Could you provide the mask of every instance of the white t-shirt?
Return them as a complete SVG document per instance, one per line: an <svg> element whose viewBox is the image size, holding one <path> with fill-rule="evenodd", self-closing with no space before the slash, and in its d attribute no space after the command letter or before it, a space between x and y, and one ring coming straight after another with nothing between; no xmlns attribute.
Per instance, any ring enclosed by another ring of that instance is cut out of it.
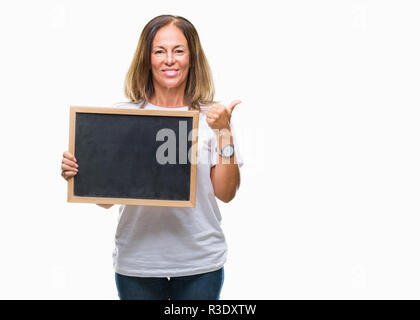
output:
<svg viewBox="0 0 420 320"><path fill-rule="evenodd" d="M197 160L196 207L192 208L121 205L119 209L119 221L115 237L114 266L115 272L123 275L143 277L171 277L192 275L214 271L219 269L224 265L227 255L227 246L221 226L221 215L216 200L210 176L210 168L217 162L217 154L214 149L217 145L216 137L213 131L207 124L205 113L209 108L202 108L199 117ZM238 150L233 127L231 123L236 160L240 168L243 162ZM144 109L171 110L188 110L188 107L168 108L147 104ZM122 108L139 108L139 104L130 103L118 106Z"/></svg>

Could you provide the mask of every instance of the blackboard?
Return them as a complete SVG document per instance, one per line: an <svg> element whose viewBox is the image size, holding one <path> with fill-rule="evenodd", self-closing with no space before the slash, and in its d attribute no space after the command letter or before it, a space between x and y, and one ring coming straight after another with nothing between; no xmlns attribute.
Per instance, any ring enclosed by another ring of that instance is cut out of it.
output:
<svg viewBox="0 0 420 320"><path fill-rule="evenodd" d="M155 110L87 107L70 107L70 122L69 151L77 158L78 174L68 181L68 202L75 202L105 204L119 204L163 206L195 207L196 183L196 165L198 118L198 111Z"/></svg>

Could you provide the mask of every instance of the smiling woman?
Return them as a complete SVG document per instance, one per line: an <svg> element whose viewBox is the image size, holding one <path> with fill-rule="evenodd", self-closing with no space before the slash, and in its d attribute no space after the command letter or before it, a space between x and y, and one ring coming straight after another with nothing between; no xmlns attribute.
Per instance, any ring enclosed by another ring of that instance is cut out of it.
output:
<svg viewBox="0 0 420 320"><path fill-rule="evenodd" d="M169 101L161 101L157 99L167 97L168 93L172 94L178 93L182 96L174 97L177 104L168 106L173 107L187 106L191 109L199 110L201 105L210 105L214 98L214 87L210 67L203 51L198 34L195 28L187 19L178 16L164 15L152 19L144 28L141 34L133 60L126 76L125 91L126 96L133 102L138 103L143 107L149 102L158 105L168 105Z"/></svg>
<svg viewBox="0 0 420 320"><path fill-rule="evenodd" d="M189 61L189 52L187 40L179 28L172 24L161 28L157 33L153 41L151 59L153 82L155 92L149 101L157 106L165 102L163 101L159 101L157 97L163 97L165 96L164 92L172 89L173 88L180 88L179 92L184 92L186 86L190 64Z"/></svg>
<svg viewBox="0 0 420 320"><path fill-rule="evenodd" d="M226 203L233 199L239 186L240 177L239 168L242 164L236 145L231 119L232 111L240 101L234 101L227 107L214 102L214 88L210 68L200 43L197 32L192 24L183 17L164 15L152 19L142 31L134 57L127 74L125 84L125 93L130 102L120 107L165 110L169 108L183 111L198 110L199 114L196 187L196 206L192 208L164 207L151 207L131 205L121 205L118 227L115 238L114 267L118 293L121 299L218 299L222 287L224 274L223 267L227 257L227 246L224 234L220 225L221 217L216 198ZM77 161L72 154L65 151L62 162L63 178L68 179L74 177L78 171ZM100 205L107 209L113 205Z"/></svg>

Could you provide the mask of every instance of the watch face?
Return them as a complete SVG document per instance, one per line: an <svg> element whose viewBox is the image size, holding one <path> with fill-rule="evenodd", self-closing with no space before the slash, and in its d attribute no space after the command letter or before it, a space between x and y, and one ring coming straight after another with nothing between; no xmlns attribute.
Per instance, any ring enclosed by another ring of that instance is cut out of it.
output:
<svg viewBox="0 0 420 320"><path fill-rule="evenodd" d="M222 153L224 157L231 157L233 155L234 151L234 147L231 145L227 145L223 148Z"/></svg>

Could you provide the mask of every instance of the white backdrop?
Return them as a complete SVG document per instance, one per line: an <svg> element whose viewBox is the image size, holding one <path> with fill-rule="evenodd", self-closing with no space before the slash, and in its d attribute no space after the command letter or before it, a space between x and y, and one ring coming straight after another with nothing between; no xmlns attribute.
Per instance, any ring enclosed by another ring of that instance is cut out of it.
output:
<svg viewBox="0 0 420 320"><path fill-rule="evenodd" d="M104 1L0 1L0 22L1 146L0 299L117 299L112 263L113 239L117 221L117 207L107 210L91 205L66 203L66 184L60 176L61 155L68 145L69 105L108 106L123 100L123 82L142 28L154 16L167 13L185 16L196 26L214 74L218 100L243 99L233 114L245 163L242 173L242 184L236 198L229 204L220 203L229 250L222 299L420 298L419 217L420 210L419 91L420 79L419 6L417 1L302 1Z"/></svg>

